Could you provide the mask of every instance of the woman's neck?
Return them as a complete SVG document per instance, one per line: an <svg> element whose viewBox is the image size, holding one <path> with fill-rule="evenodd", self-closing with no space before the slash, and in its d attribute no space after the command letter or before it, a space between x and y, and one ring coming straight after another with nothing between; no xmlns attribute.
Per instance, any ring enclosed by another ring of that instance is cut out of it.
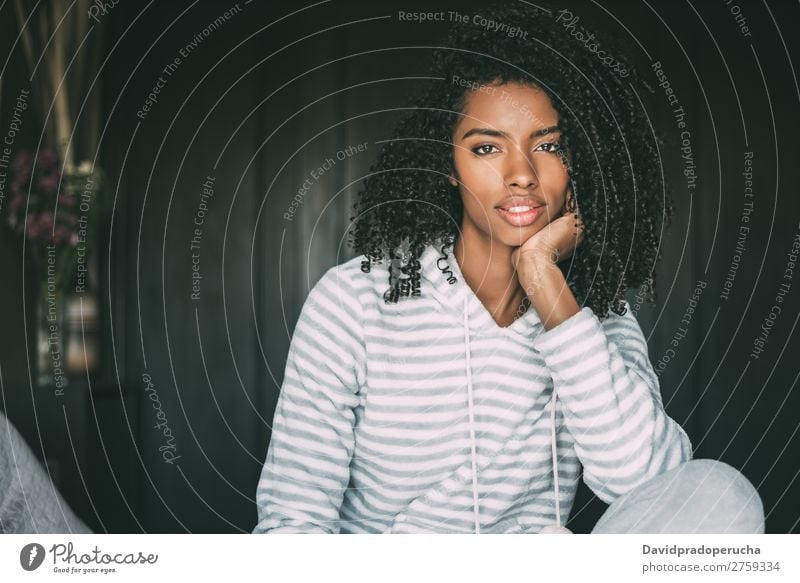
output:
<svg viewBox="0 0 800 583"><path fill-rule="evenodd" d="M472 237L463 231L454 244L454 255L464 279L498 324L503 327L508 326L521 315L523 302L526 296L511 262L512 248L497 242L484 241L477 237Z"/></svg>

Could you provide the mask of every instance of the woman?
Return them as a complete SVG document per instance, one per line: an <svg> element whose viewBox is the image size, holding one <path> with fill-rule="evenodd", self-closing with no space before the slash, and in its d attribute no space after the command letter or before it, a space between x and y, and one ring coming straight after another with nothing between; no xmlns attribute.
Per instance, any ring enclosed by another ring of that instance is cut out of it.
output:
<svg viewBox="0 0 800 583"><path fill-rule="evenodd" d="M584 481L610 508L594 532L763 532L763 516L757 494L746 479L727 465L706 460L691 462L692 448L685 431L666 414L642 332L624 300L625 290L653 277L661 228L671 211L661 186L657 146L634 89L635 77L606 67L562 28L555 16L521 4L481 13L529 32L527 40L496 33L497 28L458 24L433 59L437 77L381 153L355 208L353 243L361 256L329 270L310 292L293 335L267 456L257 493L259 520L254 532L564 532L582 466Z"/></svg>
<svg viewBox="0 0 800 583"><path fill-rule="evenodd" d="M62 497L46 472L22 436L10 421L0 411L0 534L86 534L92 532L72 510Z"/></svg>

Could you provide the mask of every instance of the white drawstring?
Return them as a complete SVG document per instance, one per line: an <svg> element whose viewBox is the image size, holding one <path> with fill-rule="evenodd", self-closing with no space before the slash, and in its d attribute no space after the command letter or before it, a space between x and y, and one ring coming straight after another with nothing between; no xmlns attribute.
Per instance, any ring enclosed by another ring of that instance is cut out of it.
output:
<svg viewBox="0 0 800 583"><path fill-rule="evenodd" d="M475 529L475 534L480 534L480 525L479 502L477 478L477 461L472 380L471 373L471 355L469 323L468 293L464 294L464 336L466 359L466 369L469 416L469 428L471 449L472 486ZM560 495L557 456L556 423L556 405L557 393L554 385L551 401L551 447L555 498L556 514L556 524L554 529L553 526L545 527L542 532L551 532L570 533L571 531L561 525L560 504Z"/></svg>
<svg viewBox="0 0 800 583"><path fill-rule="evenodd" d="M475 534L480 534L480 526L479 503L477 480L477 467L476 442L474 424L474 413L470 358L471 354L470 344L468 298L468 294L464 294L464 324L465 342L467 383L469 415L469 427L471 447L472 483L475 530Z"/></svg>
<svg viewBox="0 0 800 583"><path fill-rule="evenodd" d="M553 467L556 515L557 522L556 523L557 528L561 529L561 527L559 481L557 459L556 426L556 389L554 385L553 392L551 401L552 405L551 414L551 446Z"/></svg>
<svg viewBox="0 0 800 583"><path fill-rule="evenodd" d="M545 526L540 532L540 534L572 534L569 529L561 525L560 504L560 498L557 455L556 430L556 407L557 393L554 385L551 401L551 446L553 474L556 514L556 524Z"/></svg>

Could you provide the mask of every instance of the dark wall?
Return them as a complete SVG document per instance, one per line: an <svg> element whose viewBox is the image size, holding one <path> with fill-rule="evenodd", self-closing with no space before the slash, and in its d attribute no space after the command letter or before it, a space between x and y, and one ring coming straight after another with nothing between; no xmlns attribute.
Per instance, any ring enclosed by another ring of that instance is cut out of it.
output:
<svg viewBox="0 0 800 583"><path fill-rule="evenodd" d="M99 160L112 179L113 214L104 225L100 266L103 319L102 367L91 384L75 378L66 400L30 383L24 331L35 296L29 277L22 288L22 243L0 228L0 255L6 282L0 289L0 360L4 409L35 449L57 469L57 481L68 500L93 528L113 532L230 532L251 530L256 520L254 496L292 330L308 290L327 268L353 256L345 241L352 202L364 174L427 72L426 60L444 25L397 22L397 10L412 10L423 3L331 2L308 8L239 2L240 10L205 38L201 31L233 5L224 1L195 3L119 4L103 19L109 37L101 84L104 106ZM633 49L654 91L641 94L649 114L668 142L662 153L665 175L673 187L677 216L663 239L656 306L642 305L638 311L669 414L687 429L699 457L719 458L742 470L764 498L768 532L796 532L799 515L797 357L798 282L794 279L762 355L750 357L784 275L789 249L799 230L797 116L800 94L790 61L799 55L787 27L799 14L789 3L742 6L752 36L743 35L725 3L708 1L670 7L622 1L567 4L582 22L610 30ZM688 189L679 128L650 63L660 61L685 111L697 176L697 188ZM348 145L366 143L367 150L334 165L312 188L290 221L284 218L294 194L314 169ZM753 152L754 203L742 256L734 261L744 203L744 152ZM571 528L587 532L604 508L584 487L574 507ZM8 102L27 81L14 58L4 75L2 129L8 126ZM13 42L13 20L2 14L2 45L7 55ZM164 78L155 104L143 117L137 116L160 76ZM192 240L206 182L206 213L194 250ZM199 40L169 75L162 71L193 42ZM733 262L738 266L727 298L721 297ZM465 13L482 3L460 1L455 9ZM680 324L690 306L694 308L690 326ZM24 141L34 145L39 137L31 128ZM694 307L691 298L699 282L704 286ZM193 264L203 277L193 290ZM164 451L180 457L167 463Z"/></svg>

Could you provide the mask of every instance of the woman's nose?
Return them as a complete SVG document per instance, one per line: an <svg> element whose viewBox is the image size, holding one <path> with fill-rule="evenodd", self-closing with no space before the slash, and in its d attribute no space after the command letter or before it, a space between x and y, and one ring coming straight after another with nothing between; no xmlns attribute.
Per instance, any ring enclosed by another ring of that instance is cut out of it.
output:
<svg viewBox="0 0 800 583"><path fill-rule="evenodd" d="M511 186L528 189L535 187L538 179L532 157L529 156L524 152L518 148L513 148L507 157L506 180L507 186Z"/></svg>

